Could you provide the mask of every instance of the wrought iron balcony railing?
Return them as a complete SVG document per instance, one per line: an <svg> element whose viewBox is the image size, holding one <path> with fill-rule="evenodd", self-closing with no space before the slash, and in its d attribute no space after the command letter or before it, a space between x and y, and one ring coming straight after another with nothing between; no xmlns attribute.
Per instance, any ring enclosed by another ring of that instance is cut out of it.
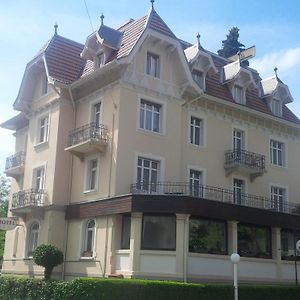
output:
<svg viewBox="0 0 300 300"><path fill-rule="evenodd" d="M75 129L70 132L68 146L73 146L80 143L91 140L96 141L102 142L106 143L108 140L108 131L105 125L99 125L94 122L88 124L81 127Z"/></svg>
<svg viewBox="0 0 300 300"><path fill-rule="evenodd" d="M149 194L177 196L180 195L190 196L198 198L222 202L230 203L234 205L238 205L274 211L290 214L300 215L300 202L299 204L283 201L276 200L266 197L258 196L222 188L204 185L196 184L172 182L153 182L151 183L143 181L145 182L139 182L131 185L131 194Z"/></svg>
<svg viewBox="0 0 300 300"><path fill-rule="evenodd" d="M260 154L255 153L240 149L236 149L234 150L230 150L225 152L225 167L230 167L237 164L243 166L263 172L264 172L265 168L265 156Z"/></svg>
<svg viewBox="0 0 300 300"><path fill-rule="evenodd" d="M10 170L14 168L24 166L25 162L25 152L23 151L19 152L17 152L17 153L7 158L6 160L5 171Z"/></svg>
<svg viewBox="0 0 300 300"><path fill-rule="evenodd" d="M12 209L21 208L27 206L42 207L48 205L47 195L45 191L46 190L42 190L30 189L28 190L20 191L12 195Z"/></svg>

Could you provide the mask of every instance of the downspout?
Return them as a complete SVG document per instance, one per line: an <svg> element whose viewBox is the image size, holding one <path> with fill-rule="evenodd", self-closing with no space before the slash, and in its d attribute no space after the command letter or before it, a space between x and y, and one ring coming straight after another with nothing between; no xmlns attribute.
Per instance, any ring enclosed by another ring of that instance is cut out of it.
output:
<svg viewBox="0 0 300 300"><path fill-rule="evenodd" d="M63 251L64 255L64 261L62 267L62 280L65 280L65 274L66 264L65 266L66 257L68 246L68 236L69 226L69 222L67 219L65 222L64 241L64 247ZM73 165L73 161L74 159L72 154L71 156L71 160L69 172L69 184L68 199L67 206L70 205L71 196L72 186L72 177ZM71 101L73 109L73 127L75 130L76 126L76 108L75 103L71 89L71 85L70 87L69 85L68 90Z"/></svg>

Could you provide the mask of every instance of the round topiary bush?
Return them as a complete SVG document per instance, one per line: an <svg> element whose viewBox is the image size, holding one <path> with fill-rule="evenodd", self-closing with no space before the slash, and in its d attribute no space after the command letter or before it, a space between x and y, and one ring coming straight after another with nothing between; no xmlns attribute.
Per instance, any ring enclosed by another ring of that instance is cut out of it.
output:
<svg viewBox="0 0 300 300"><path fill-rule="evenodd" d="M35 249L33 253L33 259L36 264L44 267L45 268L44 273L44 277L46 280L51 278L51 275L54 267L61 264L63 261L63 254L61 250L56 247L52 245L50 245L42 244Z"/></svg>

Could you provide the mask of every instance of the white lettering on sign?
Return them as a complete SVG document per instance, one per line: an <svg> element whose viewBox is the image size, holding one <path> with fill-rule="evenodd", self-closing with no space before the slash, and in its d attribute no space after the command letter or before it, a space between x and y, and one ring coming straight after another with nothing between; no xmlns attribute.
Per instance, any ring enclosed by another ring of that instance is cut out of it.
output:
<svg viewBox="0 0 300 300"><path fill-rule="evenodd" d="M0 218L0 230L10 230L14 229L17 225L17 223L16 219L12 218Z"/></svg>

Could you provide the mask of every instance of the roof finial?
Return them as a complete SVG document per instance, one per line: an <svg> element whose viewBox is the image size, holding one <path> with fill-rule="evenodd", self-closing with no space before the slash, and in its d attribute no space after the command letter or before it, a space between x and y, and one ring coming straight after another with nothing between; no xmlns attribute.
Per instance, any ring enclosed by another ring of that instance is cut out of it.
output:
<svg viewBox="0 0 300 300"><path fill-rule="evenodd" d="M274 68L275 76L278 77L278 72L277 74L278 68L276 67Z"/></svg>
<svg viewBox="0 0 300 300"><path fill-rule="evenodd" d="M104 20L105 16L104 18L103 12L100 17L101 21L101 25L104 25Z"/></svg>
<svg viewBox="0 0 300 300"><path fill-rule="evenodd" d="M199 31L196 37L198 42L198 50L200 50L201 49L200 38L201 37L199 33Z"/></svg>
<svg viewBox="0 0 300 300"><path fill-rule="evenodd" d="M56 22L54 26L55 31L55 35L57 35L57 32L58 26Z"/></svg>
<svg viewBox="0 0 300 300"><path fill-rule="evenodd" d="M154 8L154 4L155 0L150 0L152 7L153 10Z"/></svg>

